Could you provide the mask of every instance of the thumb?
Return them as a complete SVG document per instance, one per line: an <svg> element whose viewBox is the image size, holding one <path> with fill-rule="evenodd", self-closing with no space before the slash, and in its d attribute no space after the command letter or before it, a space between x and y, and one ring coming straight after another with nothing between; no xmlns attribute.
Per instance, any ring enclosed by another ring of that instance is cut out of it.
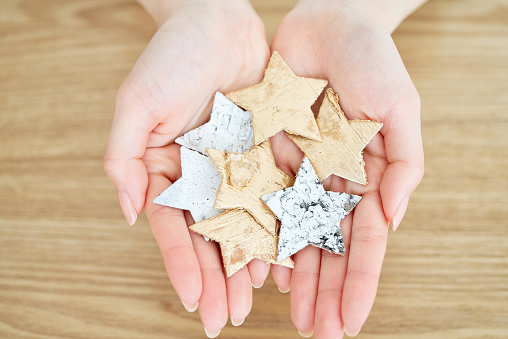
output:
<svg viewBox="0 0 508 339"><path fill-rule="evenodd" d="M120 204L125 217L130 225L134 224L144 205L148 182L147 170L142 159L146 148L150 131L157 125L152 119L147 119L148 114L142 104L137 100L135 96L129 95L130 90L124 81L117 94L114 117L103 162L105 172L112 181L118 192Z"/></svg>
<svg viewBox="0 0 508 339"><path fill-rule="evenodd" d="M420 98L414 89L415 93L409 101L395 106L396 108L388 114L385 123L384 139L387 159L389 163L383 175L380 186L380 190L384 212L386 217L391 221L393 230L397 229L406 211L410 196L418 185L423 177L424 171L424 160L420 121Z"/></svg>

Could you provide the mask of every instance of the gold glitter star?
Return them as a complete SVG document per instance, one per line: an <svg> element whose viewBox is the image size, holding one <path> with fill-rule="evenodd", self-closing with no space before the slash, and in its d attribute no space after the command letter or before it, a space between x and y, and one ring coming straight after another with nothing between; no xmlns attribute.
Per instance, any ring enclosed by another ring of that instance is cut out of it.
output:
<svg viewBox="0 0 508 339"><path fill-rule="evenodd" d="M365 185L367 184L367 179L364 167L365 164L363 158L362 151L374 136L381 128L383 124L375 121L354 119L355 120L348 120L338 103L338 99L332 89L328 89L324 101L320 108L319 114L316 120L320 130L323 140L321 143L298 136L288 135L291 140L296 143L309 159L313 166L320 180L323 180L332 174Z"/></svg>
<svg viewBox="0 0 508 339"><path fill-rule="evenodd" d="M226 94L226 97L241 107L251 112L253 117L254 143L258 145L281 130L291 134L297 135L318 141L322 141L311 107L327 84L327 80L300 77L296 76L278 53L273 52L262 83Z"/></svg>

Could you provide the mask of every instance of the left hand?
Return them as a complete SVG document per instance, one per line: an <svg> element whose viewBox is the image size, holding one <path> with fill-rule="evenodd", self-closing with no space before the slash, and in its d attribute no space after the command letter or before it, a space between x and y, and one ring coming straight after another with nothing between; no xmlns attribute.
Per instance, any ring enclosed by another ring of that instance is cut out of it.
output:
<svg viewBox="0 0 508 339"><path fill-rule="evenodd" d="M294 255L295 267L293 271L273 264L272 269L273 276L281 291L291 289L291 304L292 320L301 334L308 336L314 329L316 338L338 338L345 332L351 335L358 333L370 313L374 300L386 247L389 221L396 229L404 216L410 196L423 176L423 151L420 127L420 99L399 55L389 32L369 16L352 6L314 6L315 2L301 1L284 19L275 35L271 48L278 51L298 76L326 79L339 96L340 104L349 119L357 118L380 121L385 125L364 150L365 167L369 183L365 186L333 176L323 181L326 189L359 195L363 197L356 209L341 222L346 250L344 258L310 246ZM282 132L271 138L276 161L281 169L297 173L303 154Z"/></svg>

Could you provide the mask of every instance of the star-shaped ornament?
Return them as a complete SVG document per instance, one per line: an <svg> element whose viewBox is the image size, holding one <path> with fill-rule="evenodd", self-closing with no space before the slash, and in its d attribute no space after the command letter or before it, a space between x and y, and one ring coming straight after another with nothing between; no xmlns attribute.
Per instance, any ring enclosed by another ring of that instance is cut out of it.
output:
<svg viewBox="0 0 508 339"><path fill-rule="evenodd" d="M265 228L271 235L276 235L278 223L276 218L267 206L259 199L262 195L274 192L290 186L294 180L276 167L269 139L261 144L253 147L247 152L242 154L230 152L225 153L219 150L207 149L208 154L218 171L222 176L222 181L218 190L215 202L214 207L218 209L229 209L242 208L251 214L257 222Z"/></svg>
<svg viewBox="0 0 508 339"><path fill-rule="evenodd" d="M217 190L221 181L221 176L215 168L210 158L195 151L190 150L185 147L180 147L181 157L182 177L176 181L168 188L159 195L153 202L162 205L187 210L189 210L193 218L196 222L215 216L221 212L213 207Z"/></svg>
<svg viewBox="0 0 508 339"><path fill-rule="evenodd" d="M267 69L263 81L259 84L226 94L226 97L241 107L252 112L254 135L254 143L258 145L281 130L285 130L288 133L318 141L322 141L311 107L327 84L326 80L307 78L296 76L278 53L273 52Z"/></svg>
<svg viewBox="0 0 508 339"><path fill-rule="evenodd" d="M250 112L243 110L236 105L219 92L216 92L210 120L202 126L192 130L175 140L176 143L206 155L206 148L242 153L250 149L253 145L252 117Z"/></svg>
<svg viewBox="0 0 508 339"><path fill-rule="evenodd" d="M293 261L289 258L279 262L276 260L277 254L277 236L269 233L247 212L239 209L235 209L226 211L212 218L210 218L190 226L191 230L219 243L227 276L229 277L246 265L253 259L259 259L267 263L276 264L287 267L294 268Z"/></svg>
<svg viewBox="0 0 508 339"><path fill-rule="evenodd" d="M318 142L297 136L292 135L288 135L291 140L301 149L310 160L315 169L319 179L323 180L332 174L365 185L367 184L367 177L364 168L365 164L363 158L362 151L375 135L381 128L383 124L375 121L354 119L355 120L348 120L338 103L338 99L332 89L328 89L324 100L320 108L319 114L316 120L320 130L323 141Z"/></svg>
<svg viewBox="0 0 508 339"><path fill-rule="evenodd" d="M340 226L340 222L351 212L361 199L360 196L329 191L325 191L314 170L308 158L304 158L293 186L270 194L265 195L261 198L275 214L281 222L278 247L277 261L281 261L298 252L309 244L336 254L344 254L345 250Z"/></svg>

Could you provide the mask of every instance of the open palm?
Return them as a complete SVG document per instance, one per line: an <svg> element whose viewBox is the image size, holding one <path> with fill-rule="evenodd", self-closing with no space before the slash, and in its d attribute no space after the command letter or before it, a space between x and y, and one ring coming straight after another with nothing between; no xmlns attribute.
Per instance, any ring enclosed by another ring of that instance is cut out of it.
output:
<svg viewBox="0 0 508 339"><path fill-rule="evenodd" d="M293 322L302 335L309 335L315 329L316 338L335 338L345 330L352 335L358 332L368 316L374 300L386 246L389 221L397 228L406 210L410 195L421 180L423 173L423 154L420 130L420 103L418 94L405 68L389 33L380 26L366 20L356 13L347 13L327 7L313 8L299 4L284 19L275 35L271 48L279 52L298 76L328 79L330 85L339 96L339 102L349 119L355 118L376 120L385 124L364 151L365 167L369 183L365 186L333 176L323 181L326 189L360 195L364 198L352 213L341 223L347 253L343 258L310 246L294 255L295 267L293 271L272 265L273 276L281 290L291 290L291 306ZM277 163L283 170L294 173L298 170L303 154L282 132L271 138Z"/></svg>
<svg viewBox="0 0 508 339"><path fill-rule="evenodd" d="M269 272L269 265L259 261L254 261L230 278L225 279L217 243L205 242L203 238L189 231L187 226L194 222L187 213L181 210L153 204L152 200L181 176L179 146L173 143L175 138L206 121L211 111L211 102L216 91L226 92L251 85L260 81L269 56L263 25L248 2L239 1L233 6L194 5L174 12L164 21L139 59L118 92L115 115L104 161L105 170L117 188L122 209L131 225L144 208L163 257L167 272L176 291L185 307L192 312L199 305L199 311L208 336L215 337L226 323L229 313L234 324L240 324L250 311L252 302L252 285L261 286Z"/></svg>

